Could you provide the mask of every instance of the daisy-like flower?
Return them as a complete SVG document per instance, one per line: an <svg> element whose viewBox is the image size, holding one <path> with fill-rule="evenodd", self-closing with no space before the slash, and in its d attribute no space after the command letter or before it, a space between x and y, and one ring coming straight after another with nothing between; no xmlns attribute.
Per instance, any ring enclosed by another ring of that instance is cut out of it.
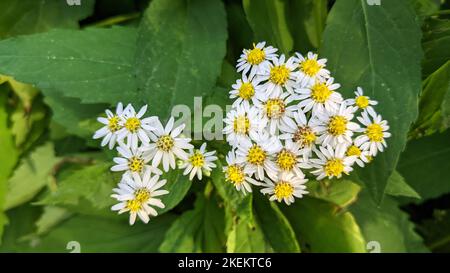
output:
<svg viewBox="0 0 450 273"><path fill-rule="evenodd" d="M153 124L157 119L157 117L153 116L152 117L142 118L146 112L147 108L147 105L144 105L137 113L132 105L128 105L123 112L121 123L122 128L118 132L118 140L128 139L126 143L134 149L138 148L138 140L145 144L150 143L149 135L154 129Z"/></svg>
<svg viewBox="0 0 450 273"><path fill-rule="evenodd" d="M101 144L102 147L108 145L109 149L113 149L116 143L117 139L117 132L122 128L121 122L121 118L123 114L123 104L119 102L117 105L115 114L109 109L105 110L106 117L100 117L96 119L100 122L105 125L94 133L93 139L103 138Z"/></svg>
<svg viewBox="0 0 450 273"><path fill-rule="evenodd" d="M284 87L291 95L294 91L295 81L295 70L297 66L296 59L292 57L285 61L285 57L283 54L278 58L274 58L272 62L268 67L264 67L262 71L257 77L258 81L266 83L261 85L261 89L266 91L264 93L268 98L273 96L277 97L281 95Z"/></svg>
<svg viewBox="0 0 450 273"><path fill-rule="evenodd" d="M317 169L311 172L311 173L317 176L317 180L320 180L324 178L334 178L332 177L340 178L344 174L349 174L353 170L352 166L357 157L353 156L347 156L346 154L347 146L343 144L338 144L334 150L329 144L326 148L322 146L319 147L320 151L316 150L315 152L319 159L310 159L311 166Z"/></svg>
<svg viewBox="0 0 450 273"><path fill-rule="evenodd" d="M151 206L162 208L165 207L159 198L154 198L170 193L166 190L159 189L166 184L166 180L159 180L159 175L151 176L150 171L146 171L142 177L135 173L131 176L127 175L123 176L122 181L118 184L118 188L112 189L115 193L110 196L120 201L110 209L114 211L118 211L119 214L126 212L130 213L129 221L130 225L134 225L137 215L145 224L150 220L149 216L157 216L158 214L156 210Z"/></svg>
<svg viewBox="0 0 450 273"><path fill-rule="evenodd" d="M161 170L147 164L150 160L149 156L144 156L144 151L142 147L135 148L129 147L123 144L119 144L117 148L118 154L119 152L120 157L116 157L112 160L117 164L111 167L111 171L125 171L125 174L129 174L134 173L140 174L148 170L150 173L154 173L160 175L162 174Z"/></svg>
<svg viewBox="0 0 450 273"><path fill-rule="evenodd" d="M303 160L302 153L298 145L291 140L285 140L285 144L281 150L275 155L275 162L280 172L293 172L299 176L304 176L303 172L302 172L301 168L309 168L309 165Z"/></svg>
<svg viewBox="0 0 450 273"><path fill-rule="evenodd" d="M171 116L164 129L164 127L158 119L155 123L155 129L150 136L152 143L144 147L144 151L148 151L148 155L152 160L152 166L157 168L162 160L163 169L166 173L170 168L175 169L176 165L175 156L182 160L188 160L188 155L185 149L193 149L193 145L190 143L191 139L180 136L186 124L183 124L173 129L174 123L174 117Z"/></svg>
<svg viewBox="0 0 450 273"><path fill-rule="evenodd" d="M270 195L269 201L273 201L277 200L279 202L284 201L288 206L296 201L294 197L300 198L309 193L306 189L305 183L309 180L305 179L304 175L299 175L289 172L282 172L279 176L275 183L270 180L266 178L261 193Z"/></svg>
<svg viewBox="0 0 450 273"><path fill-rule="evenodd" d="M306 87L312 85L317 81L323 82L330 77L330 71L325 68L327 60L325 59L318 59L318 55L309 51L305 57L301 53L296 53L298 60L299 68L297 80L301 87Z"/></svg>
<svg viewBox="0 0 450 273"><path fill-rule="evenodd" d="M311 124L313 120L311 119L307 120L306 116L300 108L292 114L295 122L288 121L280 126L280 130L283 134L278 137L283 140L291 140L297 144L301 150L300 150L305 160L311 156L312 152L315 148L315 146L318 142L317 137L318 135L317 126Z"/></svg>
<svg viewBox="0 0 450 273"><path fill-rule="evenodd" d="M242 191L245 195L247 191L252 193L251 184L256 185L260 185L260 183L252 178L250 173L246 170L244 168L243 164L238 164L236 158L234 151L230 151L226 157L226 161L228 165L223 168L225 175L225 180L233 184L238 191Z"/></svg>
<svg viewBox="0 0 450 273"><path fill-rule="evenodd" d="M369 151L362 150L357 146L354 144L347 148L346 155L347 156L354 156L356 157L355 162L358 166L363 167L368 163L370 162L371 158Z"/></svg>
<svg viewBox="0 0 450 273"><path fill-rule="evenodd" d="M243 141L251 137L255 137L256 134L265 126L264 122L261 118L257 108L249 106L243 104L234 109L229 112L224 120L225 124L225 128L223 129L223 133L226 134L226 138L229 144L233 146L236 146Z"/></svg>
<svg viewBox="0 0 450 273"><path fill-rule="evenodd" d="M277 137L273 136L269 136L268 132L260 132L254 139L255 143L249 140L244 141L236 148L238 148L236 152L237 158L237 163L245 165L245 170L251 174L255 174L256 179L262 181L265 176L265 172L272 180L276 175L278 171L276 164L272 161L272 157L279 152L282 147L280 142Z"/></svg>
<svg viewBox="0 0 450 273"><path fill-rule="evenodd" d="M259 89L260 88L257 81L253 78L254 79L249 79L246 75L242 75L242 79L237 80L235 84L232 85L232 89L230 92L230 98L235 100L232 105L233 108L235 108L242 104L244 104L248 107L257 100Z"/></svg>
<svg viewBox="0 0 450 273"><path fill-rule="evenodd" d="M203 179L202 178L202 172L205 171L209 172L217 166L213 161L217 160L217 157L213 155L217 152L216 151L206 152L206 143L203 143L199 149L190 149L188 159L181 164L180 168L184 169L183 175L190 173L189 178L191 181L196 174L199 180Z"/></svg>
<svg viewBox="0 0 450 273"><path fill-rule="evenodd" d="M316 127L317 131L319 134L318 141L322 143L322 146L330 145L335 146L342 143L349 145L352 143L352 137L355 131L360 128L358 124L354 122L352 122L354 109L353 107L349 107L344 103L342 103L338 110L328 111L318 114L312 122Z"/></svg>
<svg viewBox="0 0 450 273"><path fill-rule="evenodd" d="M355 138L355 144L363 150L368 150L370 156L376 156L378 151L383 152L385 147L388 147L385 139L390 137L391 133L388 132L389 128L387 121L382 119L381 115L375 114L370 117L367 112L362 112L361 117L357 117L358 121L365 126L365 128L361 128L357 131L363 133L363 134Z"/></svg>
<svg viewBox="0 0 450 273"><path fill-rule="evenodd" d="M317 81L313 84L306 88L300 88L295 90L299 95L295 97L302 102L298 104L300 108L302 108L305 113L312 109L313 114L322 113L326 110L327 111L337 110L339 108L339 104L342 103L343 99L340 93L335 91L340 87L340 84L334 83L334 78L330 78L325 82Z"/></svg>
<svg viewBox="0 0 450 273"><path fill-rule="evenodd" d="M348 105L355 106L355 111L359 109L369 112L372 116L376 114L374 109L373 106L378 104L378 102L374 100L371 100L367 95L366 97L363 93L363 89L361 87L357 87L357 91L353 92L355 93L355 98L348 99L346 100L347 104Z"/></svg>
<svg viewBox="0 0 450 273"><path fill-rule="evenodd" d="M268 124L269 132L273 135L280 126L285 123L292 122L291 116L297 107L296 105L292 106L287 106L292 100L292 96L285 92L279 95L281 96L272 97L268 97L262 98L256 102L255 106L259 109L263 116L262 119L264 124Z"/></svg>
<svg viewBox="0 0 450 273"><path fill-rule="evenodd" d="M251 78L262 71L262 69L268 66L271 60L277 56L276 51L278 50L271 46L265 47L266 42L259 42L257 45L253 44L253 49L244 49L243 52L238 60L237 68L237 72L241 72L246 75L250 70L249 78Z"/></svg>

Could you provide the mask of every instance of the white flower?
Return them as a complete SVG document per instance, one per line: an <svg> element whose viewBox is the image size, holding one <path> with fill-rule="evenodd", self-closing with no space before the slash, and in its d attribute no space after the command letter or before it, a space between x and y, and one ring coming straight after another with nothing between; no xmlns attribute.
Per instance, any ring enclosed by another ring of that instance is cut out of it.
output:
<svg viewBox="0 0 450 273"><path fill-rule="evenodd" d="M295 79L295 70L297 66L296 59L293 57L289 58L285 63L285 57L283 54L278 58L274 58L269 66L263 68L261 72L258 74L257 78L259 82L266 82L260 86L262 91L263 89L265 95L269 97L275 96L276 98L282 94L284 88L290 93L294 93Z"/></svg>
<svg viewBox="0 0 450 273"><path fill-rule="evenodd" d="M273 136L269 136L268 132L262 132L257 134L254 139L255 143L249 140L244 141L236 148L238 148L236 152L237 158L237 163L246 165L244 169L251 174L255 174L256 179L263 181L265 172L270 178L276 177L278 170L277 165L271 160L272 156L276 154L282 147L280 142L277 137Z"/></svg>
<svg viewBox="0 0 450 273"><path fill-rule="evenodd" d="M134 148L129 147L123 144L119 144L117 150L122 157L116 157L112 160L117 164L110 168L113 171L126 171L125 175L126 174L136 173L140 174L148 170L152 173L155 173L161 176L162 172L160 170L154 167L146 164L151 160L148 156L143 155L144 151L142 147Z"/></svg>
<svg viewBox="0 0 450 273"><path fill-rule="evenodd" d="M277 56L276 51L278 50L271 46L265 47L265 42L259 42L257 45L253 44L253 49L244 49L243 52L238 60L237 68L237 72L241 72L246 75L250 70L249 78L253 78L257 74L264 68L268 66L271 60Z"/></svg>
<svg viewBox="0 0 450 273"><path fill-rule="evenodd" d="M351 106L355 105L355 111L359 109L370 112L369 113L369 114L374 115L376 114L374 109L373 106L378 104L378 102L374 100L369 100L371 99L367 96L363 95L363 90L361 87L357 87L357 91L354 92L356 96L355 97L354 99L347 99L346 101L347 105L351 105Z"/></svg>
<svg viewBox="0 0 450 273"><path fill-rule="evenodd" d="M294 110L297 109L297 106L287 106L291 101L291 96L288 97L288 93L284 92L279 96L262 98L256 102L255 106L258 108L263 115L263 123L269 125L268 129L271 134L275 134L277 129L284 123L292 122L291 116L292 116Z"/></svg>
<svg viewBox="0 0 450 273"><path fill-rule="evenodd" d="M355 144L363 150L368 150L371 156L376 156L378 151L383 152L385 147L387 146L385 139L390 137L391 133L388 132L389 128L387 121L382 119L381 115L376 114L372 115L372 120L366 112L362 112L362 116L357 118L366 128L361 128L357 131L364 134L355 138Z"/></svg>
<svg viewBox="0 0 450 273"><path fill-rule="evenodd" d="M230 92L230 98L235 100L232 105L233 108L235 108L242 104L246 104L246 107L250 107L252 101L253 105L257 99L260 86L259 87L258 83L255 78L251 79L247 78L247 76L243 74L242 79L237 80L235 84L232 85L232 89Z"/></svg>
<svg viewBox="0 0 450 273"><path fill-rule="evenodd" d="M298 57L299 68L297 80L301 87L305 87L313 85L317 81L323 82L327 80L330 76L330 71L325 68L327 59L318 59L318 55L311 52L308 52L306 57L305 57L299 53L296 53L297 59Z"/></svg>
<svg viewBox="0 0 450 273"><path fill-rule="evenodd" d="M176 165L175 156L180 159L184 160L188 160L187 152L183 149L192 149L194 145L190 144L191 139L180 136L185 126L185 124L179 126L173 129L174 121L174 117L170 117L165 129L158 119L155 123L155 129L150 137L153 142L144 148L152 159L152 166L156 168L162 161L163 169L165 172L169 171L169 167L175 169Z"/></svg>
<svg viewBox="0 0 450 273"><path fill-rule="evenodd" d="M291 140L287 139L283 147L275 156L275 162L280 172L293 172L299 176L304 176L303 172L302 172L301 168L308 168L310 167L302 157L302 153L298 145Z"/></svg>
<svg viewBox="0 0 450 273"><path fill-rule="evenodd" d="M153 117L142 118L147 110L147 105L144 105L137 114L133 106L129 104L123 112L121 123L122 128L118 132L118 140L128 139L126 143L134 149L138 148L138 140L145 144L150 143L149 135L154 129L152 123L157 120L157 117L151 116Z"/></svg>
<svg viewBox="0 0 450 273"><path fill-rule="evenodd" d="M199 180L203 179L202 178L202 172L205 171L209 172L217 166L212 162L218 159L214 155L217 151L206 152L206 143L203 143L199 149L190 149L188 159L183 162L179 168L184 169L183 175L190 173L189 178L191 181L196 174Z"/></svg>
<svg viewBox="0 0 450 273"><path fill-rule="evenodd" d="M356 157L355 162L358 166L363 167L364 167L365 164L370 162L371 161L371 157L369 151L362 150L357 146L353 144L347 148L346 155L349 156L354 156Z"/></svg>
<svg viewBox="0 0 450 273"><path fill-rule="evenodd" d="M265 126L261 118L257 108L245 105L241 105L234 109L229 112L224 120L225 124L225 128L223 129L223 133L226 134L226 138L228 143L233 146L237 146L241 142L254 136Z"/></svg>
<svg viewBox="0 0 450 273"><path fill-rule="evenodd" d="M312 119L307 120L306 116L301 109L299 109L293 113L294 121L290 121L286 122L280 126L280 130L283 134L278 137L283 140L287 140L290 139L298 145L305 160L311 156L312 152L315 148L315 146L318 142L317 137L318 133L317 129L317 125L312 125Z"/></svg>
<svg viewBox="0 0 450 273"><path fill-rule="evenodd" d="M230 151L226 157L226 161L228 165L223 168L225 175L225 180L233 184L238 191L242 191L245 195L247 191L248 192L252 192L251 186L250 184L256 185L260 185L260 183L252 178L250 173L246 170L244 168L243 164L238 164L236 158L234 151Z"/></svg>
<svg viewBox="0 0 450 273"><path fill-rule="evenodd" d="M100 122L105 125L94 133L93 139L103 138L101 145L102 147L108 144L109 149L113 149L116 143L117 139L117 133L122 127L121 123L121 118L123 114L123 106L120 101L117 105L115 114L111 111L109 109L105 110L106 116L108 117L100 117L96 119Z"/></svg>
<svg viewBox="0 0 450 273"><path fill-rule="evenodd" d="M317 180L320 180L326 177L331 178L335 177L340 178L344 172L344 174L349 174L353 170L352 165L357 158L354 156L346 156L346 152L347 146L343 144L338 144L334 150L329 144L326 149L322 146L319 147L320 151L318 150L315 151L316 155L320 158L316 159L310 159L311 166L317 169L311 172L311 173L317 176Z"/></svg>
<svg viewBox="0 0 450 273"><path fill-rule="evenodd" d="M313 115L324 112L324 110L329 111L336 110L339 108L339 104L342 103L343 99L340 93L333 91L340 87L340 84L336 83L333 83L334 79L330 78L325 82L317 81L309 87L305 88L300 88L295 90L299 95L296 96L296 99L301 100L298 107L302 108L305 113L312 109Z"/></svg>
<svg viewBox="0 0 450 273"><path fill-rule="evenodd" d="M299 175L289 172L282 172L279 176L275 183L269 179L265 178L265 184L263 184L264 189L261 189L261 193L271 195L269 199L271 201L277 200L279 202L284 201L288 206L296 201L294 197L301 198L305 195L309 193L306 189L305 183L309 180L304 178L304 175Z"/></svg>
<svg viewBox="0 0 450 273"><path fill-rule="evenodd" d="M113 189L114 193L111 196L120 202L110 208L120 214L126 212L130 213L129 223L133 226L137 215L144 223L148 223L149 219L149 215L154 216L158 215L157 211L152 206L163 208L165 207L161 200L155 197L161 196L170 193L166 190L159 190L166 184L166 180L159 180L159 175L151 176L150 171L146 171L142 177L135 173L132 176L124 175L121 182L118 184L118 188Z"/></svg>
<svg viewBox="0 0 450 273"><path fill-rule="evenodd" d="M354 107L348 107L343 102L337 111L326 111L317 115L315 120L311 121L316 127L317 131L319 134L318 141L322 143L322 146L326 147L328 145L336 146L338 144L345 143L348 147L352 142L352 137L355 131L359 129L359 125L352 121L354 114L353 115Z"/></svg>

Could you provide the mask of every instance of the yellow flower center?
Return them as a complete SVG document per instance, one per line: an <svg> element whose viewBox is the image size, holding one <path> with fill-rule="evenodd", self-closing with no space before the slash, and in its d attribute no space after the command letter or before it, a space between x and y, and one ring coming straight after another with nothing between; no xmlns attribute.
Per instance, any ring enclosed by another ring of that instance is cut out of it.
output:
<svg viewBox="0 0 450 273"><path fill-rule="evenodd" d="M157 140L156 144L157 148L161 150L166 152L170 151L173 147L174 145L174 141L172 137L168 135L163 135Z"/></svg>
<svg viewBox="0 0 450 273"><path fill-rule="evenodd" d="M237 117L236 117L233 123L233 129L235 133L240 134L244 134L244 135L248 134L248 133L250 129L250 122L246 115L242 115Z"/></svg>
<svg viewBox="0 0 450 273"><path fill-rule="evenodd" d="M347 124L348 122L346 118L342 116L333 116L332 118L331 116L328 126L328 131L331 135L336 136L344 134L347 128Z"/></svg>
<svg viewBox="0 0 450 273"><path fill-rule="evenodd" d="M266 153L261 147L256 144L254 144L249 150L248 152L247 159L248 162L255 165L262 165L264 162L266 158Z"/></svg>
<svg viewBox="0 0 450 273"><path fill-rule="evenodd" d="M314 101L320 103L325 103L332 93L334 91L331 91L325 83L315 83L311 89L311 96Z"/></svg>
<svg viewBox="0 0 450 273"><path fill-rule="evenodd" d="M140 127L141 123L139 119L135 117L131 117L126 120L125 126L127 130L133 133L137 131Z"/></svg>
<svg viewBox="0 0 450 273"><path fill-rule="evenodd" d="M279 85L284 85L287 81L289 79L290 71L285 65L281 65L279 66L275 66L271 68L270 73L270 78L269 78L271 82L276 84Z"/></svg>
<svg viewBox="0 0 450 273"><path fill-rule="evenodd" d="M366 134L370 140L370 141L375 142L381 142L383 139L383 128L378 124L371 124L367 127L366 132Z"/></svg>
<svg viewBox="0 0 450 273"><path fill-rule="evenodd" d="M108 127L111 132L115 132L119 130L120 128L119 121L119 117L116 115L112 117L108 120Z"/></svg>
<svg viewBox="0 0 450 273"><path fill-rule="evenodd" d="M236 185L237 184L241 184L243 181L244 183L245 176L243 170L240 166L236 165L229 165L226 172L227 180Z"/></svg>
<svg viewBox="0 0 450 273"><path fill-rule="evenodd" d="M369 100L367 96L358 96L357 98L356 96L355 103L359 108L364 109L369 105Z"/></svg>
<svg viewBox="0 0 450 273"><path fill-rule="evenodd" d="M194 167L202 167L204 164L205 159L203 155L199 150L195 150L195 152L190 156L189 161Z"/></svg>
<svg viewBox="0 0 450 273"><path fill-rule="evenodd" d="M348 147L346 154L348 156L358 156L358 158L361 154L361 151L357 146L353 145L349 146L351 147Z"/></svg>
<svg viewBox="0 0 450 273"><path fill-rule="evenodd" d="M281 99L268 99L265 105L265 109L266 113L269 118L279 118L284 114L286 106L283 100Z"/></svg>
<svg viewBox="0 0 450 273"><path fill-rule="evenodd" d="M322 67L315 59L307 59L300 63L300 68L306 75L311 76L315 76L319 71Z"/></svg>
<svg viewBox="0 0 450 273"><path fill-rule="evenodd" d="M250 83L242 83L240 88L239 89L239 95L242 99L247 100L251 99L253 96L255 92L253 85Z"/></svg>
<svg viewBox="0 0 450 273"><path fill-rule="evenodd" d="M274 193L278 200L292 196L294 189L292 185L288 182L283 181L279 181L275 186L274 189Z"/></svg>
<svg viewBox="0 0 450 273"><path fill-rule="evenodd" d="M325 166L325 174L328 176L337 176L341 175L344 170L344 165L342 160L340 159L335 158L333 159L328 160Z"/></svg>
<svg viewBox="0 0 450 273"><path fill-rule="evenodd" d="M373 159L373 157L369 155L367 156L366 157L369 164Z"/></svg>
<svg viewBox="0 0 450 273"><path fill-rule="evenodd" d="M141 206L141 202L137 201L139 200L134 199L132 200L128 200L126 206L131 212L136 212L140 210Z"/></svg>
<svg viewBox="0 0 450 273"><path fill-rule="evenodd" d="M138 189L135 193L135 200L136 200L141 203L143 203L147 202L150 198L150 192L145 188L140 188L142 189Z"/></svg>
<svg viewBox="0 0 450 273"><path fill-rule="evenodd" d="M254 48L248 52L247 56L247 60L249 64L253 65L257 65L264 61L265 57L265 53L262 49L258 48L254 45L253 44Z"/></svg>
<svg viewBox="0 0 450 273"><path fill-rule="evenodd" d="M285 149L283 149L278 153L276 163L277 161L278 166L283 170L288 171L292 170L296 162L296 156L291 152Z"/></svg>
<svg viewBox="0 0 450 273"><path fill-rule="evenodd" d="M129 159L128 164L129 169L133 172L141 172L144 166L144 160L138 157L137 157L134 156Z"/></svg>
<svg viewBox="0 0 450 273"><path fill-rule="evenodd" d="M316 136L310 127L304 126L306 127L298 127L297 131L294 133L293 137L293 141L299 144L300 148L309 147L315 142L316 138Z"/></svg>

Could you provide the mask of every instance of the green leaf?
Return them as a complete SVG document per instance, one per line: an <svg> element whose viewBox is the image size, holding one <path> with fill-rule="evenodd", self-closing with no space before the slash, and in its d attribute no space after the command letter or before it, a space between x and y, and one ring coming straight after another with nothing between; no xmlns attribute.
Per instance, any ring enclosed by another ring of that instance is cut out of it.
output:
<svg viewBox="0 0 450 273"><path fill-rule="evenodd" d="M289 222L275 203L270 201L260 194L254 194L254 204L256 217L258 220L265 236L275 252L300 252L300 247L297 241L295 233Z"/></svg>
<svg viewBox="0 0 450 273"><path fill-rule="evenodd" d="M426 244L431 251L435 253L448 253L450 250L450 210L443 210L437 209L433 211L433 215L430 219L426 219L419 223L418 229L423 236L425 240Z"/></svg>
<svg viewBox="0 0 450 273"><path fill-rule="evenodd" d="M420 0L408 0L413 7L417 14L422 17L428 16L438 11L439 9L440 1Z"/></svg>
<svg viewBox="0 0 450 273"><path fill-rule="evenodd" d="M417 99L421 86L420 62L422 55L420 40L421 32L414 14L405 0L393 1L385 1L380 5L368 5L366 0L340 0L335 3L328 17L326 28L323 35L323 43L321 49L321 56L328 58L327 67L342 86L340 90L344 96L353 97L353 92L357 86L361 86L367 95L379 102L376 109L389 123L392 137L387 140L388 147L385 152L379 154L370 165L356 171L360 180L365 184L374 200L379 204L382 200L388 179L395 168L400 154L405 147L407 134L410 126L417 116Z"/></svg>
<svg viewBox="0 0 450 273"><path fill-rule="evenodd" d="M450 42L450 20L444 19L431 18L426 20L423 27L423 31L424 35L423 37L422 46L424 50L424 57L422 65L423 69L422 73L424 78L431 74L446 63L450 58L450 50L448 50L448 46Z"/></svg>
<svg viewBox="0 0 450 273"><path fill-rule="evenodd" d="M352 203L356 201L359 191L360 193L361 188L360 186L347 179L341 179L337 180L322 180L320 181L312 180L307 183L308 191L310 192L309 196L329 202L334 204L341 208L344 208L348 206Z"/></svg>
<svg viewBox="0 0 450 273"><path fill-rule="evenodd" d="M78 21L87 17L91 14L94 8L95 0L83 0L81 6L69 6L66 1L56 0L24 0L20 1L12 0L2 0L0 3L0 39L7 37L25 34L29 34L39 32L43 32L55 27L62 28L78 28Z"/></svg>
<svg viewBox="0 0 450 273"><path fill-rule="evenodd" d="M181 173L184 171L176 169L178 170L172 170L167 173L163 174L162 179L166 179L167 183L164 187L164 189L168 190L170 194L164 195L160 198L165 205L165 208L163 209L156 208L159 214L165 213L173 208L181 202L188 192L193 182Z"/></svg>
<svg viewBox="0 0 450 273"><path fill-rule="evenodd" d="M394 196L401 196L414 198L419 199L421 199L420 195L409 185L406 182L403 177L398 171L394 171L389 179L386 189L386 194L388 194Z"/></svg>
<svg viewBox="0 0 450 273"><path fill-rule="evenodd" d="M222 2L218 0L156 0L151 2L150 6L145 13L139 28L134 71L137 75L138 89L136 94L138 101L145 103L150 102L152 113L164 118L169 115L172 107L177 104L193 105L193 96L202 96L213 87L221 70L222 60L225 54L227 36L225 10Z"/></svg>
<svg viewBox="0 0 450 273"><path fill-rule="evenodd" d="M254 33L256 41L265 41L269 44L279 48L281 52L287 54L293 49L293 39L288 27L286 16L286 5L284 0L243 0L243 6L249 23Z"/></svg>
<svg viewBox="0 0 450 273"><path fill-rule="evenodd" d="M38 235L42 235L47 233L53 228L65 220L69 218L72 214L67 210L63 208L51 206L47 206L43 208L43 213L35 223L36 227L36 234Z"/></svg>
<svg viewBox="0 0 450 273"><path fill-rule="evenodd" d="M8 181L8 189L5 202L5 210L15 207L30 200L49 183L52 169L60 159L55 156L52 142L44 144L45 145L40 146L33 151L26 157L21 160L20 164Z"/></svg>
<svg viewBox="0 0 450 273"><path fill-rule="evenodd" d="M384 253L389 252L429 252L423 244L423 240L414 232L414 224L409 221L407 214L399 209L397 203L390 197L385 198L381 207L377 207L370 199L370 197L367 193L363 192L356 203L350 207L350 211L354 214L356 220L360 227L369 246L373 242L379 246L378 250Z"/></svg>
<svg viewBox="0 0 450 273"><path fill-rule="evenodd" d="M39 92L36 88L28 84L26 84L19 82L8 76L0 75L0 84L6 82L10 85L11 89L20 99L25 109L29 109L31 106L33 100Z"/></svg>
<svg viewBox="0 0 450 273"><path fill-rule="evenodd" d="M447 130L443 133L437 133L430 136L424 137L417 140L413 140L408 143L406 150L402 154L397 169L403 176L410 186L422 197L422 201L442 195L450 192L450 183L447 182L450 175L450 130Z"/></svg>
<svg viewBox="0 0 450 273"><path fill-rule="evenodd" d="M312 252L366 252L366 248L365 241L357 224L353 216L350 212L342 211L334 204L313 198L305 197L291 205L283 208L282 210L290 222L296 233L299 242L302 242L302 250Z"/></svg>

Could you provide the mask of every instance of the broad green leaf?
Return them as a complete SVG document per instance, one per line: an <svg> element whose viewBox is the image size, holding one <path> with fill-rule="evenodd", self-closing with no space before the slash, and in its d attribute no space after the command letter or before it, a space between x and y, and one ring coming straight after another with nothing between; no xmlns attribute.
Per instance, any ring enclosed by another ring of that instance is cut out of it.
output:
<svg viewBox="0 0 450 273"><path fill-rule="evenodd" d="M379 251L384 253L389 252L428 252L423 244L423 240L414 230L414 224L410 222L407 214L399 209L397 203L390 197L385 198L381 207L377 207L370 199L370 196L364 192L359 195L358 202L349 207L361 229L365 239L368 243L368 246L372 245L380 248L371 250Z"/></svg>
<svg viewBox="0 0 450 273"><path fill-rule="evenodd" d="M417 14L422 17L428 16L438 11L440 3L439 5L440 0L408 0L413 7Z"/></svg>
<svg viewBox="0 0 450 273"><path fill-rule="evenodd" d="M349 180L345 179L340 179L338 180L323 180L319 181L313 180L307 183L309 193L310 192L309 196L326 201L334 204L341 208L344 208L356 201L358 194L361 189L361 187L355 183Z"/></svg>
<svg viewBox="0 0 450 273"><path fill-rule="evenodd" d="M281 52L287 54L293 49L293 39L289 29L286 17L287 7L284 0L243 0L243 6L249 23L254 33L256 41L266 41L267 43L280 49Z"/></svg>
<svg viewBox="0 0 450 273"><path fill-rule="evenodd" d="M47 143L41 146L40 146L30 153L27 157L23 158L11 177L8 181L8 189L5 202L5 210L12 208L29 201L50 182L51 171L60 159L55 156L52 143Z"/></svg>
<svg viewBox="0 0 450 273"><path fill-rule="evenodd" d="M136 51L134 72L137 78L138 89L136 93L136 100L151 105L150 111L165 119L170 113L171 109L174 105L181 104L192 106L194 96L202 96L213 87L221 70L221 66L225 53L227 36L225 10L222 2L218 0L153 0L145 13L138 31L137 47Z"/></svg>
<svg viewBox="0 0 450 273"><path fill-rule="evenodd" d="M421 199L420 195L409 185L407 183L403 177L398 171L394 171L389 179L386 189L386 194L388 194L394 196L401 196L414 198L419 199Z"/></svg>
<svg viewBox="0 0 450 273"><path fill-rule="evenodd" d="M65 220L69 218L72 214L67 210L63 208L51 206L47 206L43 208L43 210L42 214L39 218L35 223L36 227L36 234L38 235L42 235L47 233L53 228Z"/></svg>
<svg viewBox="0 0 450 273"><path fill-rule="evenodd" d="M417 116L417 98L421 88L420 62L422 55L420 40L421 32L413 12L405 0L391 1L385 1L380 5L369 5L363 0L340 0L335 3L328 17L321 49L321 56L328 58L327 67L342 86L339 90L347 98L354 96L353 92L357 86L361 86L366 94L379 102L375 110L389 122L392 137L387 140L388 148L377 156L372 163L356 171L360 180L365 184L374 200L379 204L382 200L388 179L395 168L400 154L405 147L407 134L410 126Z"/></svg>
<svg viewBox="0 0 450 273"><path fill-rule="evenodd" d="M187 177L182 174L184 172L181 170L172 170L167 173L163 174L162 179L166 179L167 183L164 187L164 189L168 190L170 194L164 195L160 198L165 205L165 209L157 209L159 214L165 213L173 208L181 202L188 192L192 184L192 182Z"/></svg>
<svg viewBox="0 0 450 273"><path fill-rule="evenodd" d="M334 204L313 198L307 197L297 200L294 204L282 208L282 210L290 222L296 233L298 239L302 244L302 251L313 252L366 252L366 244L360 229L357 224L353 216L350 212L342 211Z"/></svg>
<svg viewBox="0 0 450 273"><path fill-rule="evenodd" d="M133 59L136 45L136 30L131 28L115 27L108 29L64 30L53 30L46 33L24 36L0 41L0 74L13 76L18 81L32 84L38 88L46 95L51 96L53 92L58 92L61 96L78 98L84 103L109 103L114 105L119 101L125 100L124 103L141 100L142 97L137 94L133 70Z"/></svg>
<svg viewBox="0 0 450 273"><path fill-rule="evenodd" d="M289 222L275 203L270 201L265 197L260 194L254 194L254 201L255 215L268 242L272 247L275 252L300 252L300 247L297 241L295 233Z"/></svg>
<svg viewBox="0 0 450 273"><path fill-rule="evenodd" d="M242 1L228 1L225 6L226 10L227 18L228 33L229 37L228 39L227 58L234 68L234 66L242 53L243 48L248 48L252 44L253 40L253 33L251 28L248 22L242 5ZM235 68L233 73L236 73Z"/></svg>
<svg viewBox="0 0 450 273"><path fill-rule="evenodd" d="M450 40L450 20L444 19L431 18L426 20L423 27L423 37L422 46L424 50L424 59L422 65L423 69L422 73L424 78L432 73L447 62L450 58L450 52L449 48Z"/></svg>
<svg viewBox="0 0 450 273"><path fill-rule="evenodd" d="M407 146L406 150L402 154L397 169L403 176L409 185L422 197L422 201L442 195L450 192L450 183L447 182L450 175L450 130L446 130L445 132L433 134L433 135L410 141Z"/></svg>
<svg viewBox="0 0 450 273"><path fill-rule="evenodd" d="M448 253L450 250L450 210L445 210L437 209L433 211L433 215L431 218L423 220L421 223L419 223L418 229L423 236L426 244L429 249L434 253Z"/></svg>
<svg viewBox="0 0 450 273"><path fill-rule="evenodd" d="M43 32L55 27L62 28L78 28L78 21L87 17L91 14L94 8L95 0L83 0L81 6L69 6L66 2L61 0L2 0L0 3L0 39L3 38L17 35L28 34L39 32Z"/></svg>
<svg viewBox="0 0 450 273"><path fill-rule="evenodd" d="M33 100L39 92L36 88L28 84L26 84L19 82L8 76L0 75L0 84L6 82L10 85L12 91L19 97L22 102L25 109L29 109L31 106Z"/></svg>

